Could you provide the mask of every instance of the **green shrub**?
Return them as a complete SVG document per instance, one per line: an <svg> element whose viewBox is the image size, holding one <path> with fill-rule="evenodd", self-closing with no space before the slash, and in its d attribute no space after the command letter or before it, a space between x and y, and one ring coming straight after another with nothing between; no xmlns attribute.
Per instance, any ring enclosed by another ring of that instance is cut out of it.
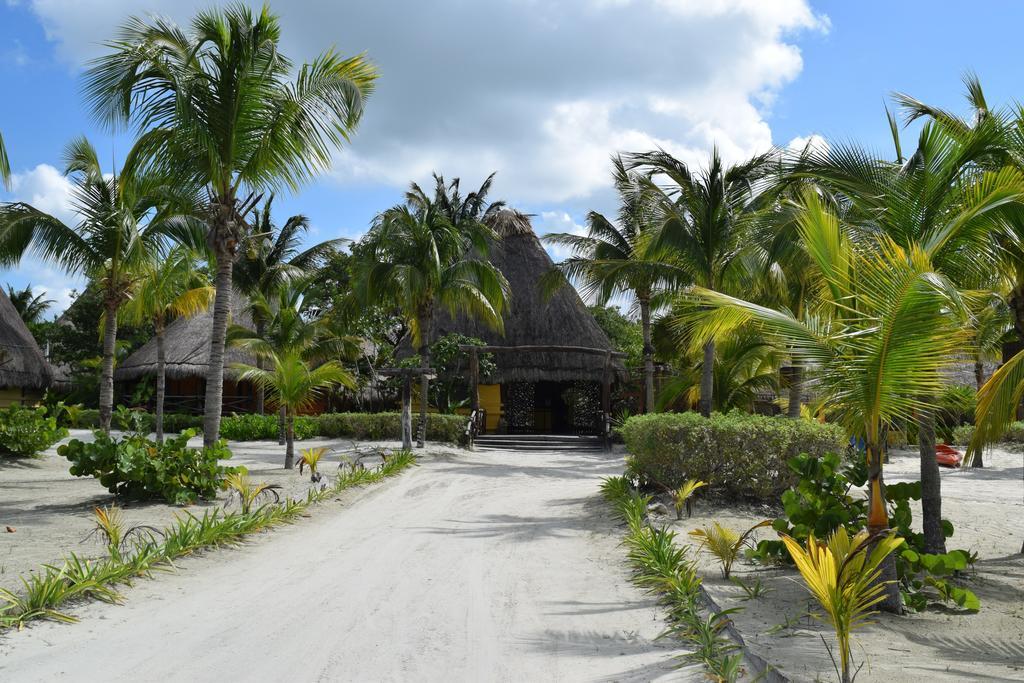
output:
<svg viewBox="0 0 1024 683"><path fill-rule="evenodd" d="M1005 433L998 441L999 443L1024 444L1024 421L1018 421L1011 424ZM974 425L963 425L954 429L952 433L952 440L955 445L967 446L974 434Z"/></svg>
<svg viewBox="0 0 1024 683"><path fill-rule="evenodd" d="M220 431L221 437L230 440L239 441L274 440L278 439L279 416L275 413L262 415L256 414L233 414L222 419ZM298 416L295 421L295 433L296 439L309 439L318 436L318 421L316 417L306 416Z"/></svg>
<svg viewBox="0 0 1024 683"><path fill-rule="evenodd" d="M866 526L868 510L866 498L853 490L865 485L869 476L863 459L844 466L838 454L830 453L820 457L801 454L789 460L788 466L798 477L796 484L782 495L784 514L772 522L773 529L806 544L811 533L818 538L826 538L841 527L853 535ZM913 529L911 501L921 500L921 482L905 482L886 484L885 493L891 529L906 543L896 555L896 568L904 604L911 609L923 610L929 601L937 597L966 609L977 610L981 604L974 593L949 581L948 577L967 568L977 558L966 551L956 549L940 555L924 553L924 535ZM763 563L788 563L792 561L781 540L762 540L751 554L752 558ZM942 520L943 533L947 539L953 535L953 525L947 520Z"/></svg>
<svg viewBox="0 0 1024 683"><path fill-rule="evenodd" d="M319 435L326 438L350 438L356 440L387 440L400 438L400 413L331 413L319 415ZM427 440L448 443L461 443L464 437L466 416L437 414L427 415ZM418 417L414 416L414 427Z"/></svg>
<svg viewBox="0 0 1024 683"><path fill-rule="evenodd" d="M161 447L141 434L132 433L119 441L97 430L93 443L74 440L60 447L57 452L71 462L70 474L77 476L94 476L113 494L134 499L162 498L168 502L182 504L194 502L198 498L213 498L220 487L225 475L236 470L219 464L220 460L230 458L231 454L223 440L210 448L189 448L186 443L196 432L186 429L179 436L167 439Z"/></svg>
<svg viewBox="0 0 1024 683"><path fill-rule="evenodd" d="M846 440L840 427L810 421L768 417L734 412L705 418L697 413L666 413L630 417L621 428L627 449L633 455L633 468L644 477L668 488L676 488L690 478L707 481L710 489L729 498L774 502L795 480L795 474L786 465L789 459L801 453L817 455L843 450Z"/></svg>
<svg viewBox="0 0 1024 683"><path fill-rule="evenodd" d="M48 448L68 434L67 430L59 426L56 417L48 416L46 407L33 408L16 406L0 410L0 453L7 453L22 456L34 456Z"/></svg>

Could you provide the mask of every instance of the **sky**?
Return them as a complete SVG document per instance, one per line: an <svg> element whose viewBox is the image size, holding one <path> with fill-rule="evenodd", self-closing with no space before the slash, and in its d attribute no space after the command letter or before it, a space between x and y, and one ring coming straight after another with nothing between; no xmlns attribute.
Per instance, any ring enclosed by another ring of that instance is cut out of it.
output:
<svg viewBox="0 0 1024 683"><path fill-rule="evenodd" d="M893 91L905 92L929 103L964 110L961 76L970 70L980 75L990 104L1024 99L1017 50L1024 3L996 0L973 3L969 12L953 1L830 0L348 0L288 0L270 4L281 15L284 53L300 63L333 46L344 55L365 52L379 67L380 78L358 131L326 173L294 194L282 190L273 204L278 223L299 212L311 220L310 240L362 236L376 213L400 201L409 182L429 183L433 172L463 179L463 188L477 186L492 171L498 172L491 196L533 215L536 232L580 232L588 210L614 211L609 159L616 152L662 148L698 166L716 144L727 161L738 161L776 146L801 145L810 139L854 141L892 156L884 106ZM85 133L114 169L131 143L130 133L113 134L91 119L80 95L82 69L129 15L165 15L183 24L210 0L1 0L0 15L0 125L14 172L12 191L0 190L0 201L25 201L66 221L75 222L61 163L63 147L74 137ZM82 280L27 255L16 269L0 270L0 283L27 286L55 301L53 315L64 309ZM906 131L903 147L911 146L913 130Z"/></svg>

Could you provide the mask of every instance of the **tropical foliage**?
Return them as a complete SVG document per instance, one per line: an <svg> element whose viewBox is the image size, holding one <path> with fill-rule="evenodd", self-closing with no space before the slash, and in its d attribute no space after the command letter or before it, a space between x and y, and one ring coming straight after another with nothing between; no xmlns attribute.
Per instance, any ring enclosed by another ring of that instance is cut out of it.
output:
<svg viewBox="0 0 1024 683"><path fill-rule="evenodd" d="M95 118L113 127L128 123L140 134L139 142L126 161L126 171L154 171L186 186L204 189L210 199L199 213L214 257L216 294L209 371L206 381L204 440L209 447L218 439L222 405L225 343L230 305L233 266L238 255L246 250L250 235L248 218L263 193L284 186L293 190L328 167L334 151L350 138L361 118L378 73L365 56L344 57L330 49L297 69L281 49L280 22L267 6L256 13L242 4L198 13L186 29L161 18L127 20L107 47L110 52L94 60L87 72L85 92Z"/></svg>

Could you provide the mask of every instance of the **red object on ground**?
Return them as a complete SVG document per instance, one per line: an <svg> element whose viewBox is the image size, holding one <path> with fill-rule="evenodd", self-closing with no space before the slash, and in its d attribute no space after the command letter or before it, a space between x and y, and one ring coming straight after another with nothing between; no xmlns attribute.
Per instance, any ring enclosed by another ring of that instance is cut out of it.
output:
<svg viewBox="0 0 1024 683"><path fill-rule="evenodd" d="M939 465L953 468L961 466L962 456L955 448L945 444L936 444L936 460Z"/></svg>

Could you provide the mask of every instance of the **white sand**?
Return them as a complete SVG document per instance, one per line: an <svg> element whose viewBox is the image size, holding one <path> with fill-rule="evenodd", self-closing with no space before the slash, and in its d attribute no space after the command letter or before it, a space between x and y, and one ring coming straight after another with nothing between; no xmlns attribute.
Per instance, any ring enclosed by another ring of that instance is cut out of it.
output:
<svg viewBox="0 0 1024 683"><path fill-rule="evenodd" d="M975 615L937 604L925 612L904 616L876 615L875 622L854 634L854 658L857 664L866 661L857 682L952 681L1024 681L1024 555L1018 554L1024 537L1024 455L997 449L986 455L986 469L942 470L943 516L953 522L956 533L947 543L949 549L963 548L978 552L980 559L965 584L979 596L983 607ZM795 681L835 680L835 674L820 636L834 648L833 632L827 625L807 617L808 610L820 613L794 571L763 569L740 561L732 573L750 586L758 579L772 591L760 599L746 600L741 588L720 578L718 561L700 552L706 588L721 608L742 607L732 618L750 648ZM688 531L715 521L740 531L773 514L756 510L698 505L693 519L672 523L684 539ZM919 460L916 452L893 453L884 473L887 481L916 481L919 477ZM915 505L915 526L920 530L920 504ZM771 529L756 532L761 539L773 536Z"/></svg>
<svg viewBox="0 0 1024 683"><path fill-rule="evenodd" d="M676 643L654 640L663 628L662 610L629 583L618 529L598 493L600 477L621 472L621 456L498 452L427 458L418 469L358 494L349 507L327 504L297 525L271 532L238 550L219 550L181 563L179 572L137 582L121 607L92 603L73 610L83 621L75 625L43 623L0 637L0 680L177 680L516 681L555 680L608 681L705 680L699 668L675 669Z"/></svg>

